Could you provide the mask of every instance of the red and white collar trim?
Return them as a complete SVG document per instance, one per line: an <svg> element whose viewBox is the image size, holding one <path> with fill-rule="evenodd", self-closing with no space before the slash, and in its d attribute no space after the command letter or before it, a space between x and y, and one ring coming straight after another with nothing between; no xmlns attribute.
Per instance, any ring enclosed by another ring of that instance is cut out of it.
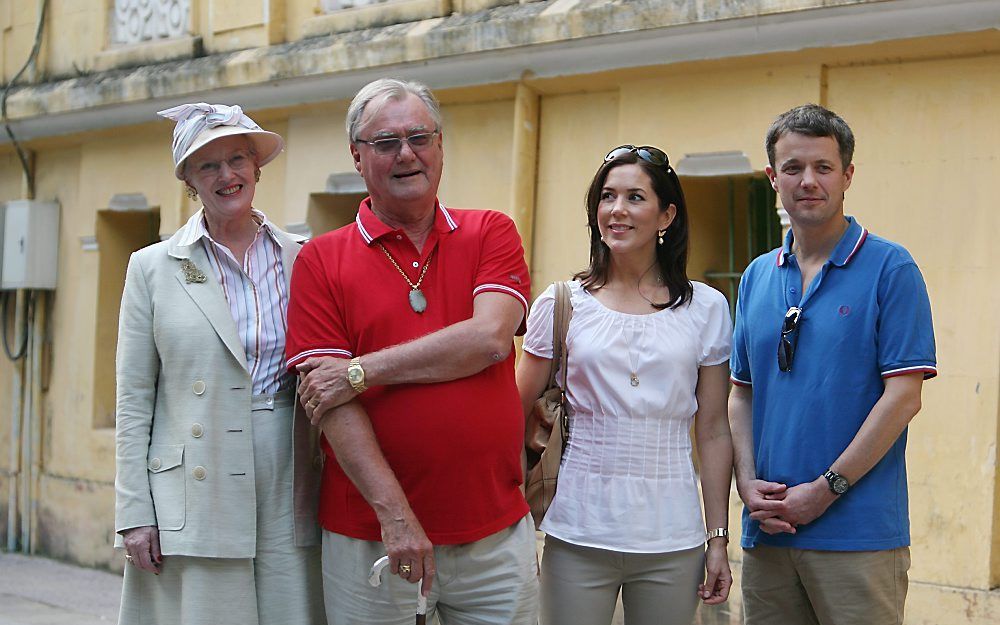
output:
<svg viewBox="0 0 1000 625"><path fill-rule="evenodd" d="M364 226L361 220L361 212L360 209L356 215L356 223L360 234L367 244L370 245L374 239L368 232Z"/></svg>
<svg viewBox="0 0 1000 625"><path fill-rule="evenodd" d="M861 247L868 235L868 230L862 227L862 231L850 253L848 255L843 262L844 265L848 264L852 259L857 252Z"/></svg>
<svg viewBox="0 0 1000 625"><path fill-rule="evenodd" d="M371 245L375 238L365 226L360 215L365 208L370 208L370 204L367 200L362 203L355 220L359 233L367 245ZM437 201L437 206L448 227L448 231L453 231L458 228L458 224L450 213L450 212L442 202Z"/></svg>
<svg viewBox="0 0 1000 625"><path fill-rule="evenodd" d="M831 258L833 263L840 266L845 266L852 260L865 241L869 233L867 229L858 224L860 231L856 240L851 250L843 260ZM789 237L783 245L777 250L776 259L776 266L783 267L786 263L787 255L791 253L789 248L793 236L791 232ZM833 254L837 254L837 248L841 248L839 243ZM852 225L858 223L852 220Z"/></svg>

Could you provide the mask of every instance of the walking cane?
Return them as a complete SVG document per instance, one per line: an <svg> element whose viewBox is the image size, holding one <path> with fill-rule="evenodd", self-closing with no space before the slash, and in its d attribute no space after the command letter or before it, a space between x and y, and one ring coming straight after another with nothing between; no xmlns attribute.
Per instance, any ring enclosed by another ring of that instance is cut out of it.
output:
<svg viewBox="0 0 1000 625"><path fill-rule="evenodd" d="M389 556L383 556L376 561L372 566L367 579L372 587L379 587L381 583L381 574L383 570L389 563ZM421 584L416 584L418 597L417 602L415 625L426 625L427 598L421 593Z"/></svg>

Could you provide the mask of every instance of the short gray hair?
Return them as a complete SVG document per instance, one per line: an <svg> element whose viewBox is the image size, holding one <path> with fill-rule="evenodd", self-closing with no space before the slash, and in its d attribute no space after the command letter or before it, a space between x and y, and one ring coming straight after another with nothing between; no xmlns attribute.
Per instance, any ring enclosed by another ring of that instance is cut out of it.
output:
<svg viewBox="0 0 1000 625"><path fill-rule="evenodd" d="M369 104L376 102L371 114L376 115L386 100L400 101L411 95L419 97L424 103L438 130L442 127L440 107L438 102L428 87L422 83L391 78L382 78L374 81L364 86L353 99L348 109L346 120L346 130L352 143L358 140L358 131L360 127L362 118Z"/></svg>

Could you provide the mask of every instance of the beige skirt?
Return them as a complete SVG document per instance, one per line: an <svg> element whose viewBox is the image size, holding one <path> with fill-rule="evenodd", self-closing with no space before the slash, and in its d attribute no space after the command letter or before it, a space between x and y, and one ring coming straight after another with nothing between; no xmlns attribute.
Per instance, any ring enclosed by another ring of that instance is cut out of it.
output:
<svg viewBox="0 0 1000 625"><path fill-rule="evenodd" d="M255 558L234 559L164 556L160 574L154 575L126 565L119 625L284 625L288 624L325 625L319 547L302 548L294 546L291 441L292 398L282 393L269 405L264 396L255 397L252 421L258 533Z"/></svg>

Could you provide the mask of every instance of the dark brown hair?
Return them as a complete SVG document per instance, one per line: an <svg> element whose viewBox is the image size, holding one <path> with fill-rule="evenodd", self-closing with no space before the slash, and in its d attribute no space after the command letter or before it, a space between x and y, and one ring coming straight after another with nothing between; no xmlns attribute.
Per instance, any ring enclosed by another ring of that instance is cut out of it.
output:
<svg viewBox="0 0 1000 625"><path fill-rule="evenodd" d="M610 161L604 163L598 170L591 183L586 196L586 205L591 244L589 267L573 276L587 289L603 287L607 282L610 259L610 249L602 240L598 224L598 211L605 182L611 170L622 165L638 164L649 177L661 211L665 211L670 204L676 205L676 214L663 237L665 243L656 246L656 260L665 284L670 292L670 300L661 304L652 304L659 309L678 307L690 301L693 293L693 287L686 274L689 233L687 208L680 182L671 165L657 166L642 159L634 152L627 152Z"/></svg>

